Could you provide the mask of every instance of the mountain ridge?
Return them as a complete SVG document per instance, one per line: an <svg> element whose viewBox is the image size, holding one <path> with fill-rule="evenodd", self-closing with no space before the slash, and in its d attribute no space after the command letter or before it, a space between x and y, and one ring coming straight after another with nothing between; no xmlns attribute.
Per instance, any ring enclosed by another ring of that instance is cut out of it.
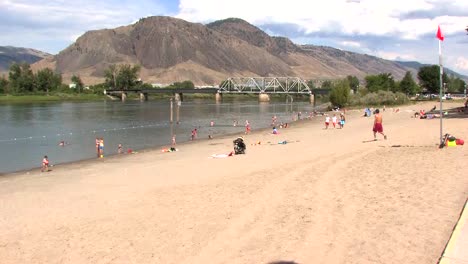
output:
<svg viewBox="0 0 468 264"><path fill-rule="evenodd" d="M82 35L72 44L54 56L46 58L34 64L33 69L49 67L63 74L65 80L76 74L81 76L84 82L91 83L103 82L104 71L109 65L125 63L141 65L141 77L145 82L162 83L170 83L178 81L191 80L198 85L216 85L229 77L252 76L296 76L305 79L333 79L342 78L348 75L354 75L361 79L370 74L389 72L397 79L401 79L408 70L415 73L415 69L400 63L371 56L324 46L298 45L284 37L272 37L259 28L241 19L230 18L206 24L193 23L177 18L161 16L143 18L133 24L112 29L105 29L89 31Z"/></svg>
<svg viewBox="0 0 468 264"><path fill-rule="evenodd" d="M19 47L7 46L0 46L0 72L8 71L9 68L12 63L18 63L25 62L31 64L41 60L48 57L53 56L45 52L30 48Z"/></svg>

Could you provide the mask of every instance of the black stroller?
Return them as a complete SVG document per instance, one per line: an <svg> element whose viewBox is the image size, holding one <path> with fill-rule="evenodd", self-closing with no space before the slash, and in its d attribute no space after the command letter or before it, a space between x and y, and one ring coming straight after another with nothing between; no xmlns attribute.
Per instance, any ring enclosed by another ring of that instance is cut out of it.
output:
<svg viewBox="0 0 468 264"><path fill-rule="evenodd" d="M234 152L236 155L239 154L245 154L246 146L244 142L242 137L239 137L233 141L234 145Z"/></svg>

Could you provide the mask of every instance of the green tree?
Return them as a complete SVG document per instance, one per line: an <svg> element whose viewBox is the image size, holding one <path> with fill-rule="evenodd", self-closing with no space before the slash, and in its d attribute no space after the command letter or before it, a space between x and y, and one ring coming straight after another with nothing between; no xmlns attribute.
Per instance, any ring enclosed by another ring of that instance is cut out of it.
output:
<svg viewBox="0 0 468 264"><path fill-rule="evenodd" d="M359 87L359 79L355 76L348 75L346 78L348 81L350 85L350 87L354 92L355 93L356 93Z"/></svg>
<svg viewBox="0 0 468 264"><path fill-rule="evenodd" d="M394 91L395 93L397 86L396 88L395 82L391 73L380 73L382 74L374 75L369 75L365 77L366 85L367 90L370 92L376 92L380 90L389 91Z"/></svg>
<svg viewBox="0 0 468 264"><path fill-rule="evenodd" d="M181 82L175 82L168 87L168 88L177 89L175 88L184 89L194 89L195 87L195 86L192 81L188 80Z"/></svg>
<svg viewBox="0 0 468 264"><path fill-rule="evenodd" d="M5 93L6 95L9 91L9 85L8 81L5 77L1 76L3 77L0 77L0 93Z"/></svg>
<svg viewBox="0 0 468 264"><path fill-rule="evenodd" d="M47 94L52 90L57 90L61 87L62 83L62 79L60 74L58 74L54 73L51 69L47 68L38 71L35 78L36 89L39 91L43 91L47 93Z"/></svg>
<svg viewBox="0 0 468 264"><path fill-rule="evenodd" d="M71 77L71 81L74 85L75 83L75 87L79 93L80 92L83 90L84 86L84 85L80 77L76 75L74 75Z"/></svg>
<svg viewBox="0 0 468 264"><path fill-rule="evenodd" d="M35 80L34 75L31 69L29 64L26 63L18 64L15 63L10 66L9 75L9 81L12 92L16 93L33 92L35 89Z"/></svg>
<svg viewBox="0 0 468 264"><path fill-rule="evenodd" d="M466 82L461 79L458 77L453 76L455 75L450 75L448 79L447 87L447 91L450 93L454 93L458 92L463 93L465 88Z"/></svg>
<svg viewBox="0 0 468 264"><path fill-rule="evenodd" d="M330 101L333 105L341 107L343 107L347 105L350 98L350 85L347 79L345 79L336 83L333 86L330 92Z"/></svg>
<svg viewBox="0 0 468 264"><path fill-rule="evenodd" d="M123 90L131 89L137 86L140 82L138 77L140 69L141 69L139 65L134 65L134 66L127 64L123 64L121 65L110 65L108 69L106 69L104 73L105 77L105 82L107 86L116 89L125 89Z"/></svg>
<svg viewBox="0 0 468 264"><path fill-rule="evenodd" d="M106 86L114 89L118 89L119 88L117 85L117 79L119 72L118 66L114 64L112 64L104 71L105 81Z"/></svg>
<svg viewBox="0 0 468 264"><path fill-rule="evenodd" d="M419 89L419 88L415 81L414 80L410 71L407 71L404 77L399 84L400 91L401 91L408 95L413 95L417 93Z"/></svg>
<svg viewBox="0 0 468 264"><path fill-rule="evenodd" d="M333 88L333 84L330 80L326 80L322 82L321 87L323 89L331 89Z"/></svg>
<svg viewBox="0 0 468 264"><path fill-rule="evenodd" d="M315 87L316 89L315 84L313 80L309 80L307 83L307 86L311 89L315 89Z"/></svg>
<svg viewBox="0 0 468 264"><path fill-rule="evenodd" d="M428 92L433 93L439 93L440 89L440 67L437 65L433 65L431 66L424 66L419 69L418 74L418 78L420 86L428 91ZM443 75L443 82L447 83L448 81L448 77L445 72Z"/></svg>
<svg viewBox="0 0 468 264"><path fill-rule="evenodd" d="M127 64L122 64L124 65L120 65L119 72L118 70L117 83L119 88L126 90L134 88L138 83L139 82L139 78L138 77L140 69L141 69L139 65L134 65L134 66Z"/></svg>
<svg viewBox="0 0 468 264"><path fill-rule="evenodd" d="M181 88L188 89L194 89L195 87L195 86L193 82L189 80L185 80L187 81L183 81L181 84Z"/></svg>

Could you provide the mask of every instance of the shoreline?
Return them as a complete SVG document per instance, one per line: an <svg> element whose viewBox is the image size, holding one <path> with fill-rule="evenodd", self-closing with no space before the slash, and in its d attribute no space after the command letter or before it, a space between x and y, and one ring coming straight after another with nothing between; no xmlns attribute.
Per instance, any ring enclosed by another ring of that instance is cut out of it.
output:
<svg viewBox="0 0 468 264"><path fill-rule="evenodd" d="M121 154L114 153L107 155L103 158L90 158L79 160L53 164L49 168L51 172L57 167L65 167L75 165L82 165L102 163L108 160L120 159L125 157L148 152L155 153L161 152L161 148L170 148L172 144L168 143L170 144L154 146L138 150L131 154L125 152ZM211 141L215 139L225 139L229 137L240 136L245 136L245 133L234 132L236 133L231 133L223 134L219 136L212 139L204 138L199 138L194 141L185 141L177 144L177 146L185 146L195 144L202 144ZM2 178L11 177L15 175L24 174L30 174L41 170L41 166L31 168L8 172L0 172L0 179ZM251 133L253 135L269 131L273 128L269 127L267 128L261 128L253 130ZM289 122L289 124L293 124L295 125L307 122L308 121L313 121L315 117L312 117L312 119L305 118L300 120Z"/></svg>
<svg viewBox="0 0 468 264"><path fill-rule="evenodd" d="M106 160L120 159L131 155L125 152L121 154L114 153L109 155L106 155L104 159L96 158L88 158L80 160L66 162L53 164L52 168L57 167L61 167L75 165L82 165L99 163L105 162ZM38 171L42 167L38 166L9 172L0 172L0 178L9 177L20 174L29 174ZM134 153L132 155L151 152L160 152L161 148L170 148L170 142L169 144L154 146L138 150ZM397 106L392 106L387 108L390 112L395 108L410 108L416 105L425 105L432 104L432 101L424 101L420 102L416 102L409 104ZM192 144L200 144L210 141L214 139L203 138L195 141L186 141L177 144L177 146L184 146ZM316 120L322 117L322 115L318 116L315 116L311 118L304 118L300 120L292 121L288 124L292 124L296 125ZM238 132L234 133L229 133L216 137L216 139L224 139L235 136L239 136ZM261 128L254 130L251 134L255 135L256 134L271 130L271 126L266 128ZM357 107L353 108L346 108L346 112L356 112L360 113L362 107ZM323 114L341 113L339 111L324 111ZM452 112L459 107L452 107L443 110ZM455 104L459 102L455 100L454 101L444 102L450 104ZM314 122L320 122L319 120ZM244 133L239 135L245 135Z"/></svg>

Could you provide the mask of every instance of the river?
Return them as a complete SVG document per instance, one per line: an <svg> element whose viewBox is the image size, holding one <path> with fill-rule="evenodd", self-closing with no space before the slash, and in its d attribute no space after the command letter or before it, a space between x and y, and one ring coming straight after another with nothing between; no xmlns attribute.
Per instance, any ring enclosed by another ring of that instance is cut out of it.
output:
<svg viewBox="0 0 468 264"><path fill-rule="evenodd" d="M167 99L142 102L136 101L128 101L124 103L117 101L77 102L14 104L0 104L0 147L1 151L0 168L0 173L12 172L40 167L43 155L48 155L51 165L82 160L96 158L95 143L95 137L103 137L105 142L105 156L117 154L117 145L122 143L124 151L131 147L134 151L160 146L170 146L172 132L176 134L177 143L185 142L190 140L191 132L196 127L198 131L198 138L208 138L209 133L214 137L226 134L243 132L245 120L249 120L253 130L270 126L272 116L276 115L279 122L292 122L292 116L299 111L305 118L313 109L308 102L296 102L289 104L282 102L259 103L255 101L230 102L216 103L212 100L204 99L198 99L186 100L180 104L179 125L169 123L170 111L170 104ZM176 121L176 107L174 103L174 121ZM62 147L58 145L60 141L67 143ZM233 126L234 120L238 120L238 126ZM214 127L210 126L210 121L214 121Z"/></svg>

